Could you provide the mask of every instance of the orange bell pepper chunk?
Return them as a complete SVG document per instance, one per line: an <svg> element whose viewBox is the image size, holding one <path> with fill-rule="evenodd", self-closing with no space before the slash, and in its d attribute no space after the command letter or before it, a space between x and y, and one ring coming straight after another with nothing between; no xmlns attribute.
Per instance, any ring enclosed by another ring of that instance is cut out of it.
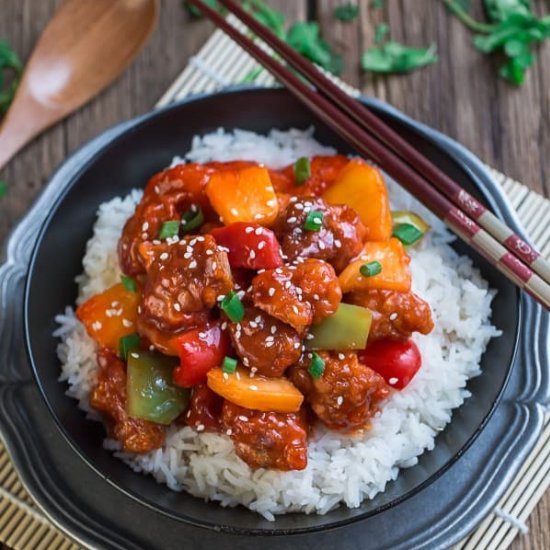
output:
<svg viewBox="0 0 550 550"><path fill-rule="evenodd" d="M140 299L140 293L126 290L123 284L119 283L99 294L94 295L76 309L77 318L83 323L89 336L100 346L117 352L120 338L136 332L136 323L138 306Z"/></svg>
<svg viewBox="0 0 550 550"><path fill-rule="evenodd" d="M279 207L276 194L270 179L268 169L258 166L252 166L234 170L225 170L214 173L206 187L206 193L213 208L226 225L236 222L253 222L268 225L274 221L279 211Z"/></svg>
<svg viewBox="0 0 550 550"><path fill-rule="evenodd" d="M388 241L367 242L358 258L348 265L340 275L339 280L343 293L359 289L381 289L405 292L409 291L411 287L411 275L409 267L410 260L402 243L397 238L392 238ZM374 260L381 264L381 270L379 274L367 277L360 273L361 266Z"/></svg>
<svg viewBox="0 0 550 550"><path fill-rule="evenodd" d="M382 174L378 169L358 158L350 161L340 172L331 186L324 193L322 198L330 204L346 204L355 210L359 215L361 220L367 229L366 239L372 241L382 241L389 240L392 234L392 219L388 192Z"/></svg>
<svg viewBox="0 0 550 550"><path fill-rule="evenodd" d="M287 413L299 411L304 397L296 387L287 378L270 378L256 375L253 379L249 375L250 371L238 366L236 372L231 374L226 373L220 368L211 369L207 374L207 385L211 390L233 403L242 407L262 411L270 411Z"/></svg>

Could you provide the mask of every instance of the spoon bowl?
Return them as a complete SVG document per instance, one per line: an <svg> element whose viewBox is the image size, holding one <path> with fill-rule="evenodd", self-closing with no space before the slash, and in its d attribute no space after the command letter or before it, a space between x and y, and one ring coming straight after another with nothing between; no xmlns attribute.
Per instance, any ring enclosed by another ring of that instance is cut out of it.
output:
<svg viewBox="0 0 550 550"><path fill-rule="evenodd" d="M0 129L0 169L26 144L44 130L79 108L112 82L129 64L144 45L155 26L158 14L158 0L98 0L83 2L79 0L65 0L44 31L30 58L15 98Z"/></svg>

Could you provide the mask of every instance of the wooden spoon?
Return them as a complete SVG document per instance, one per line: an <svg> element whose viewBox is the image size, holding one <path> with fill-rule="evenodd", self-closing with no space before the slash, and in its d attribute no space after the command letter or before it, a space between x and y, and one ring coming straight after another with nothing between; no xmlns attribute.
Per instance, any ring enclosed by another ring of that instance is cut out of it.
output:
<svg viewBox="0 0 550 550"><path fill-rule="evenodd" d="M28 62L15 98L0 128L0 170L15 153L41 132L80 107L113 81L129 64L145 43L156 23L158 12L158 0L65 0L43 33Z"/></svg>

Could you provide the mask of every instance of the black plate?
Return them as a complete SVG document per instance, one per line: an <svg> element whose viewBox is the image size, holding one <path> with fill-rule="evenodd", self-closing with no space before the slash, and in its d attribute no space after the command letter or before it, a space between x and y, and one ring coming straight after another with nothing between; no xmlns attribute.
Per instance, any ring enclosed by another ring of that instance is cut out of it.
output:
<svg viewBox="0 0 550 550"><path fill-rule="evenodd" d="M243 90L194 99L124 124L94 140L61 168L42 198L11 239L11 264L3 268L1 283L8 291L3 300L15 310L3 319L11 319L20 306L20 289L11 274L20 273L29 265L29 246L40 232L30 266L26 298L26 324L30 354L38 382L56 422L71 445L96 471L89 470L56 432L35 396L37 388L16 382L29 380L27 363L11 337L6 343L18 352L10 363L16 368L1 375L14 384L3 388L2 406L10 416L4 416L3 431L27 482L31 476L31 491L63 527L91 542L153 545L155 532L163 533L156 546L174 547L186 536L201 546L216 543L219 530L238 534L225 539L230 544L246 545L249 533L278 534L309 532L297 537L305 544L319 545L319 537L312 533L356 521L337 535L322 534L322 547L337 540L366 548L408 545L414 540L416 546L450 543L472 526L506 486L504 473L515 471L541 427L542 414L537 405L548 391L548 376L542 367L548 353L545 331L549 320L531 300L523 297L479 256L471 255L493 287L500 291L494 305L494 320L505 335L491 343L483 361L483 374L468 385L474 395L455 414L452 424L437 438L435 451L423 455L418 465L405 471L385 492L356 510L339 509L325 516L287 515L271 524L242 508L228 510L183 494L174 494L148 477L134 475L128 468L101 449L102 428L85 420L57 380L59 369L52 332L54 328L53 317L77 296L73 278L81 269L81 260L98 204L145 182L147 176L167 165L173 155L189 149L191 136L225 126L264 132L271 128L306 127L316 121L285 91ZM427 155L520 232L505 199L477 160L450 140L411 121L381 103L367 102ZM344 151L350 150L324 126L317 124L317 138ZM528 334L528 346L539 339L541 343L513 360L517 340ZM513 378L487 430L481 430L497 402L511 371ZM14 324L3 321L2 331L10 331ZM356 538L361 532L370 534L369 540ZM31 448L37 453L34 460L27 454ZM42 231L37 229L50 211ZM478 434L479 442L466 450ZM212 527L211 532L191 525ZM11 336L21 338L17 329ZM114 484L125 493L112 489ZM36 409L36 418L28 417Z"/></svg>

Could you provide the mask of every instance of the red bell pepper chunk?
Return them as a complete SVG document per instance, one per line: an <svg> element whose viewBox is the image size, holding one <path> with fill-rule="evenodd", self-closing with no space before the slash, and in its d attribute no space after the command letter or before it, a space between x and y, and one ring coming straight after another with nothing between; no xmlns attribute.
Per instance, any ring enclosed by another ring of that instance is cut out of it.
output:
<svg viewBox="0 0 550 550"><path fill-rule="evenodd" d="M223 404L224 399L213 391L206 385L198 385L193 388L188 411L186 415L186 424L195 428L202 426L203 431L219 431Z"/></svg>
<svg viewBox="0 0 550 550"><path fill-rule="evenodd" d="M177 350L180 357L180 365L173 370L173 381L176 385L187 388L200 384L205 384L207 372L211 369L220 365L230 349L230 341L228 335L221 329L220 325L216 323L197 329L189 330L173 340L173 347Z"/></svg>
<svg viewBox="0 0 550 550"><path fill-rule="evenodd" d="M215 229L210 232L218 244L229 249L228 255L230 266L234 268L265 269L273 269L283 265L280 246L274 233L261 225L243 222L236 222L227 226Z"/></svg>
<svg viewBox="0 0 550 550"><path fill-rule="evenodd" d="M411 340L405 341L383 340L377 340L367 346L365 350L359 352L358 355L360 362L369 367L381 375L390 386L397 389L402 389L407 386L420 368L422 361L421 355L419 350L415 343Z"/></svg>

